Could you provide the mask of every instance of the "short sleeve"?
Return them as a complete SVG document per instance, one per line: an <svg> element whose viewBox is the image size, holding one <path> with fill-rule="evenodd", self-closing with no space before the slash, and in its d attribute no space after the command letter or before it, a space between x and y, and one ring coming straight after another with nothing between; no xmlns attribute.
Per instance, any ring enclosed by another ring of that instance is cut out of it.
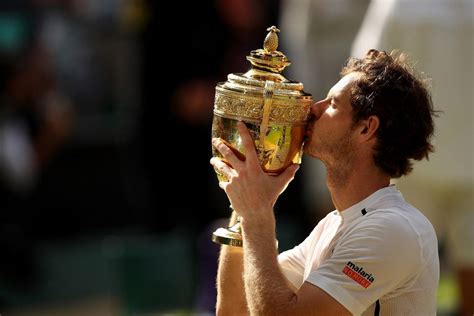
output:
<svg viewBox="0 0 474 316"><path fill-rule="evenodd" d="M326 260L315 270L310 272L307 281L319 287L329 294L354 314L361 314L378 299L389 294L396 294L396 289L410 281L421 268L422 262L421 256L422 252L419 236L405 218L393 212L375 212L363 217L341 236L334 249L330 258Z"/></svg>
<svg viewBox="0 0 474 316"><path fill-rule="evenodd" d="M285 276L292 285L298 289L301 287L304 282L304 277L305 267L307 259L308 253L308 249L312 249L312 244L317 237L318 232L320 228L322 221L315 227L311 233L302 243L295 247L280 254L279 253L278 260L281 270Z"/></svg>
<svg viewBox="0 0 474 316"><path fill-rule="evenodd" d="M281 270L287 279L295 288L299 289L304 281L304 255L302 251L302 245L298 245L292 249L286 251L282 253L278 256L278 260Z"/></svg>

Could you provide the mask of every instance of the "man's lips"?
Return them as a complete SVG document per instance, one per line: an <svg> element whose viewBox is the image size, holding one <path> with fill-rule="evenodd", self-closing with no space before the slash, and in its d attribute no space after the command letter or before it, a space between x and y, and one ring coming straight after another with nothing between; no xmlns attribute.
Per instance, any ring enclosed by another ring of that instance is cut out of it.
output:
<svg viewBox="0 0 474 316"><path fill-rule="evenodd" d="M314 115L310 115L310 116L307 122L305 133L306 137L310 137L312 134L313 129L315 121L315 119Z"/></svg>
<svg viewBox="0 0 474 316"><path fill-rule="evenodd" d="M309 137L311 136L313 131L314 125L314 120L312 120L308 122L306 126L305 133L306 136Z"/></svg>

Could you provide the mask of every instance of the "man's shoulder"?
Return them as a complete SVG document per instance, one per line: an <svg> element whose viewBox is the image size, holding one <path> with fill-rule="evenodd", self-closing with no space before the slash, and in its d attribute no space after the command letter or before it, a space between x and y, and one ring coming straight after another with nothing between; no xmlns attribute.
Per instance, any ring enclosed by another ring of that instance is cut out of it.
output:
<svg viewBox="0 0 474 316"><path fill-rule="evenodd" d="M417 209L411 205L406 203L398 203L389 207L380 207L370 210L365 219L365 223L361 222L358 227L378 225L383 227L383 231L386 238L395 238L401 244L409 243L414 247L419 249L428 248L437 249L437 240L435 231L430 221Z"/></svg>
<svg viewBox="0 0 474 316"><path fill-rule="evenodd" d="M368 209L367 219L376 220L381 220L395 226L400 225L410 227L416 231L425 229L434 232L432 224L422 212L404 200L389 200L373 206L369 211Z"/></svg>
<svg viewBox="0 0 474 316"><path fill-rule="evenodd" d="M431 223L415 208L405 208L392 207L388 208L379 208L371 210L367 214L356 221L346 232L342 238L349 247L356 247L360 252L360 249L369 249L381 257L388 258L393 262L397 262L400 264L399 260L411 260L409 265L407 261L402 265L412 267L419 265L421 268L437 251L437 238Z"/></svg>

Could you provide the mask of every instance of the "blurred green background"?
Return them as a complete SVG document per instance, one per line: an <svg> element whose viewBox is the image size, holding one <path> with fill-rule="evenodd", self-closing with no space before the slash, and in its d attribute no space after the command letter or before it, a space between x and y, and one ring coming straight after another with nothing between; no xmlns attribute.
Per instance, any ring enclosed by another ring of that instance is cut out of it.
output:
<svg viewBox="0 0 474 316"><path fill-rule="evenodd" d="M228 203L209 164L211 155L210 134L215 85L230 73L245 72L250 66L245 58L252 50L261 48L268 26L277 25L281 29L279 48L294 62L285 72L286 77L305 83L305 90L319 100L337 80L340 68L351 53L351 48L369 7L377 1L363 0L262 0L218 0L162 3L148 0L4 0L0 2L0 203L0 315L17 316L62 315L214 315L215 277L219 247L210 241L213 229L227 225ZM276 204L277 232L280 250L289 249L304 239L320 218L333 209L324 181L324 173L318 163L304 159L301 171ZM438 315L460 315L460 293L446 238L440 234L441 277L438 298ZM472 34L472 1L437 1L439 5L464 3L470 24L466 34ZM465 74L472 79L472 40L466 42ZM461 125L470 131L471 141L462 148L472 156L472 108ZM407 5L420 4L426 14L434 12L435 5L405 0ZM456 162L442 160L448 170ZM464 173L473 176L472 163ZM458 19L447 14L449 25ZM455 125L448 133L455 136ZM467 190L472 193L472 180Z"/></svg>

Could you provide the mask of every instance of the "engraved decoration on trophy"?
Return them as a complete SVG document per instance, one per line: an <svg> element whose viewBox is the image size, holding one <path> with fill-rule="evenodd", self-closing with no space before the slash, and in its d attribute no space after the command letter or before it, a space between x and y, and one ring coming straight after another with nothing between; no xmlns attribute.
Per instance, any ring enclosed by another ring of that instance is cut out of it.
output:
<svg viewBox="0 0 474 316"><path fill-rule="evenodd" d="M212 137L219 137L227 144L240 159L245 159L242 149L241 138L237 128L237 122L241 121L245 123L254 141L260 164L265 172L272 175L278 175L293 163L301 163L302 150L305 134L305 129L312 100L311 94L304 92L302 83L288 80L280 73L291 63L282 52L278 51L278 28L272 26L267 29L268 33L264 41L264 49L252 50L247 58L251 64L250 70L243 74L229 74L226 82L217 83L214 104L214 114L212 128ZM240 223L238 220L233 226L226 228L219 228L213 233L212 240L217 243L234 246L243 246ZM225 177L216 170L217 178L221 181L227 181ZM213 156L223 158L216 149L212 148Z"/></svg>

